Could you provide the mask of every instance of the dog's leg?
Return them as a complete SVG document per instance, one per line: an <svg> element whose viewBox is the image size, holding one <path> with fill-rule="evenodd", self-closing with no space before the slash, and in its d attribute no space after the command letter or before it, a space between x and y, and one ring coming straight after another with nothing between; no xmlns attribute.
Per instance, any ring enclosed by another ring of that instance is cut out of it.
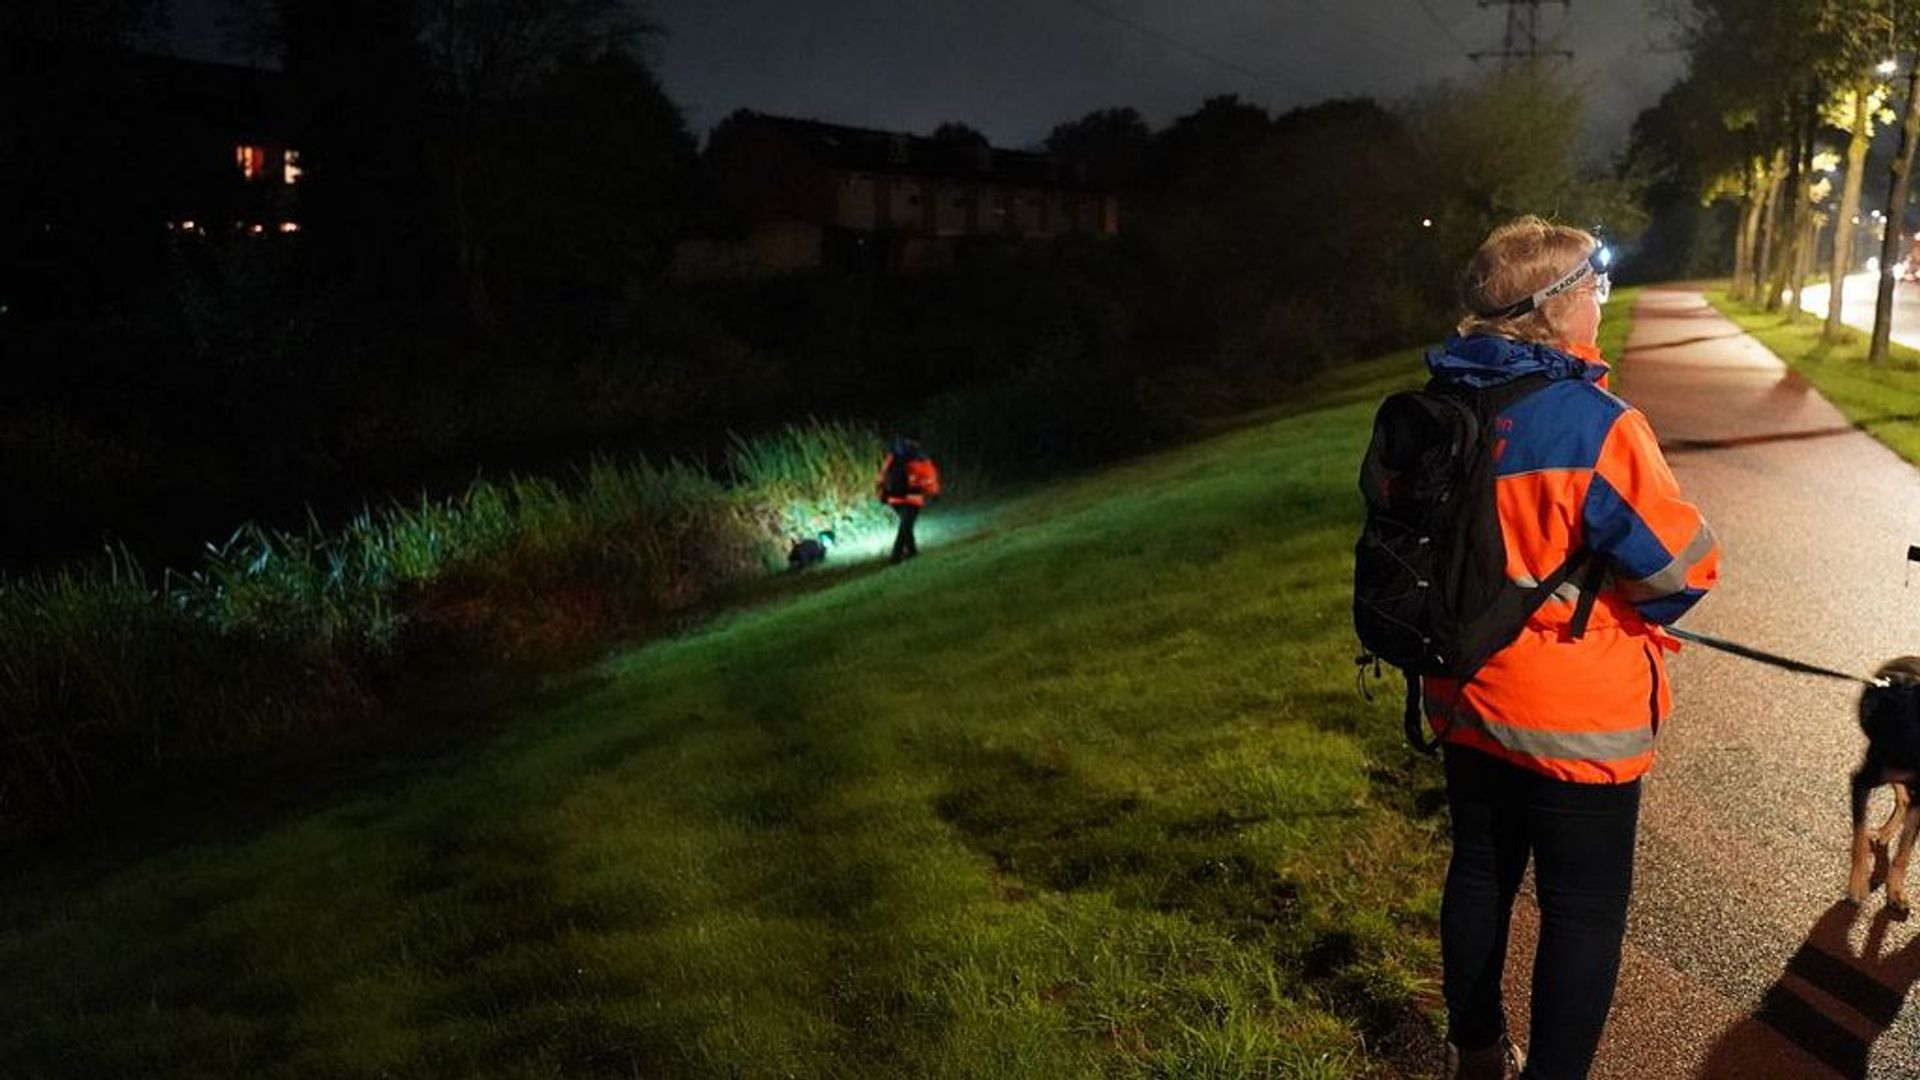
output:
<svg viewBox="0 0 1920 1080"><path fill-rule="evenodd" d="M1909 903L1906 891L1906 879L1909 861L1917 838L1920 834L1920 808L1910 808L1905 815L1897 846L1892 855L1886 881L1887 902L1890 907L1903 914L1909 910Z"/></svg>
<svg viewBox="0 0 1920 1080"><path fill-rule="evenodd" d="M1894 798L1894 804L1888 818L1874 833L1873 844L1883 848L1888 847L1899 832L1906 817L1911 800L1907 784L1900 782L1895 782L1890 785Z"/></svg>
<svg viewBox="0 0 1920 1080"><path fill-rule="evenodd" d="M1851 818L1853 833L1847 897L1856 904L1865 903L1870 891L1873 866L1872 835L1866 823L1867 804L1873 784L1869 778L1867 770L1864 766L1851 777Z"/></svg>

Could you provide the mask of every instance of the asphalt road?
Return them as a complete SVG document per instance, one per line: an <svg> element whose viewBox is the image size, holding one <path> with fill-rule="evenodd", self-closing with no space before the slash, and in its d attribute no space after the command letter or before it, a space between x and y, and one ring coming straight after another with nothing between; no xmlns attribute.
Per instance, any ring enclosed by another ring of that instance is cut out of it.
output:
<svg viewBox="0 0 1920 1080"><path fill-rule="evenodd" d="M1861 909L1843 902L1848 848L1847 780L1865 745L1854 719L1858 686L1791 673L1690 644L1671 664L1676 713L1661 734L1661 757L1646 783L1635 891L1620 989L1594 1074L1606 1078L1920 1078L1920 1007L1907 1004L1920 973L1920 920L1893 920L1879 892ZM1868 673L1891 657L1920 653L1920 566L1906 563L1907 545L1920 542L1920 473L1848 423L1811 387L1688 290L1645 292L1613 388L1648 414L1686 494L1700 505L1723 543L1723 581L1680 625L1835 669ZM1525 989L1536 917L1530 901L1521 905L1507 981L1516 1033L1525 1031Z"/></svg>
<svg viewBox="0 0 1920 1080"><path fill-rule="evenodd" d="M1847 325L1871 332L1876 302L1876 276L1872 273L1859 273L1846 278L1842 293L1842 321ZM1891 339L1900 344L1920 350L1920 282L1896 282ZM1824 318L1828 307L1828 287L1824 284L1808 286L1802 293L1801 307Z"/></svg>

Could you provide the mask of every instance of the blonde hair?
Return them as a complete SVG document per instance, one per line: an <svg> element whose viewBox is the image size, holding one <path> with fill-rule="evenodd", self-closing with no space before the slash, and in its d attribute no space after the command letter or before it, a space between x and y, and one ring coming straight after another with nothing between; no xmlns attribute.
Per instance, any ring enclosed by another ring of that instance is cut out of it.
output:
<svg viewBox="0 0 1920 1080"><path fill-rule="evenodd" d="M1593 235L1581 229L1552 223L1530 214L1495 228L1475 252L1460 282L1460 299L1465 310L1455 329L1459 335L1494 335L1526 342L1553 344L1563 340L1561 320L1578 289L1548 299L1543 305L1518 316L1502 317L1496 314L1548 286L1589 256L1597 243Z"/></svg>

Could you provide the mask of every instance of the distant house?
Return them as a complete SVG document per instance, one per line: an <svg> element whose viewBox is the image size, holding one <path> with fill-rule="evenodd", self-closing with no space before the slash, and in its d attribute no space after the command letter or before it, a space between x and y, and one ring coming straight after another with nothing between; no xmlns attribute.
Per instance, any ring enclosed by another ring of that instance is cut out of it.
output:
<svg viewBox="0 0 1920 1080"><path fill-rule="evenodd" d="M0 171L0 303L22 312L78 311L100 294L148 280L175 248L167 239L186 235L271 237L300 230L301 160L291 138L284 77L274 72L136 53L116 48L77 46L11 37L0 40Z"/></svg>
<svg viewBox="0 0 1920 1080"><path fill-rule="evenodd" d="M9 215L46 234L85 235L90 228L105 231L180 229L264 234L297 230L297 196L302 164L288 137L290 113L285 77L274 71L112 49L12 42L0 54L0 99L13 106L0 115L0 149L13 148L36 167L0 186Z"/></svg>
<svg viewBox="0 0 1920 1080"><path fill-rule="evenodd" d="M716 129L703 156L707 177L717 201L736 225L734 237L690 239L676 253L673 275L684 280L766 276L832 265L866 265L903 272L950 266L970 251L1017 258L1068 237L1108 238L1118 233L1118 206L1114 195L1088 182L1083 167L1044 154L996 149L979 140L922 137L741 111Z"/></svg>
<svg viewBox="0 0 1920 1080"><path fill-rule="evenodd" d="M298 231L298 189L303 173L298 149L288 144L289 107L283 77L276 72L216 63L161 57L137 57L134 62L159 136L151 164L166 205L168 228L197 231L234 230L257 235Z"/></svg>

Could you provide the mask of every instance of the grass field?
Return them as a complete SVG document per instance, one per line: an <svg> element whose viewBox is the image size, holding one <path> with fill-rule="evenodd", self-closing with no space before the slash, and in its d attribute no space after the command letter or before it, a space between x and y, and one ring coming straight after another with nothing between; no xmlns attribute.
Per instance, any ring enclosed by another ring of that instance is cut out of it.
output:
<svg viewBox="0 0 1920 1080"><path fill-rule="evenodd" d="M305 810L241 811L197 841L130 854L50 859L14 876L0 901L0 1060L18 1076L1325 1077L1422 1075L1435 1064L1435 931L1443 855L1438 771L1401 745L1395 683L1369 703L1356 691L1349 603L1354 471L1375 401L1421 374L1412 352L1342 369L1291 410L1198 444L991 505L935 507L920 560L897 569L862 563L788 582L777 602L723 614L683 636L621 651L498 719L500 736L430 762L391 762Z"/></svg>
<svg viewBox="0 0 1920 1080"><path fill-rule="evenodd" d="M1850 327L1841 343L1829 344L1820 341L1822 319L1805 313L1789 324L1785 310L1769 313L1756 305L1734 301L1723 286L1706 292L1708 301L1803 376L1856 425L1884 443L1910 462L1920 462L1920 352L1893 343L1887 365L1871 366L1867 363L1868 334Z"/></svg>

